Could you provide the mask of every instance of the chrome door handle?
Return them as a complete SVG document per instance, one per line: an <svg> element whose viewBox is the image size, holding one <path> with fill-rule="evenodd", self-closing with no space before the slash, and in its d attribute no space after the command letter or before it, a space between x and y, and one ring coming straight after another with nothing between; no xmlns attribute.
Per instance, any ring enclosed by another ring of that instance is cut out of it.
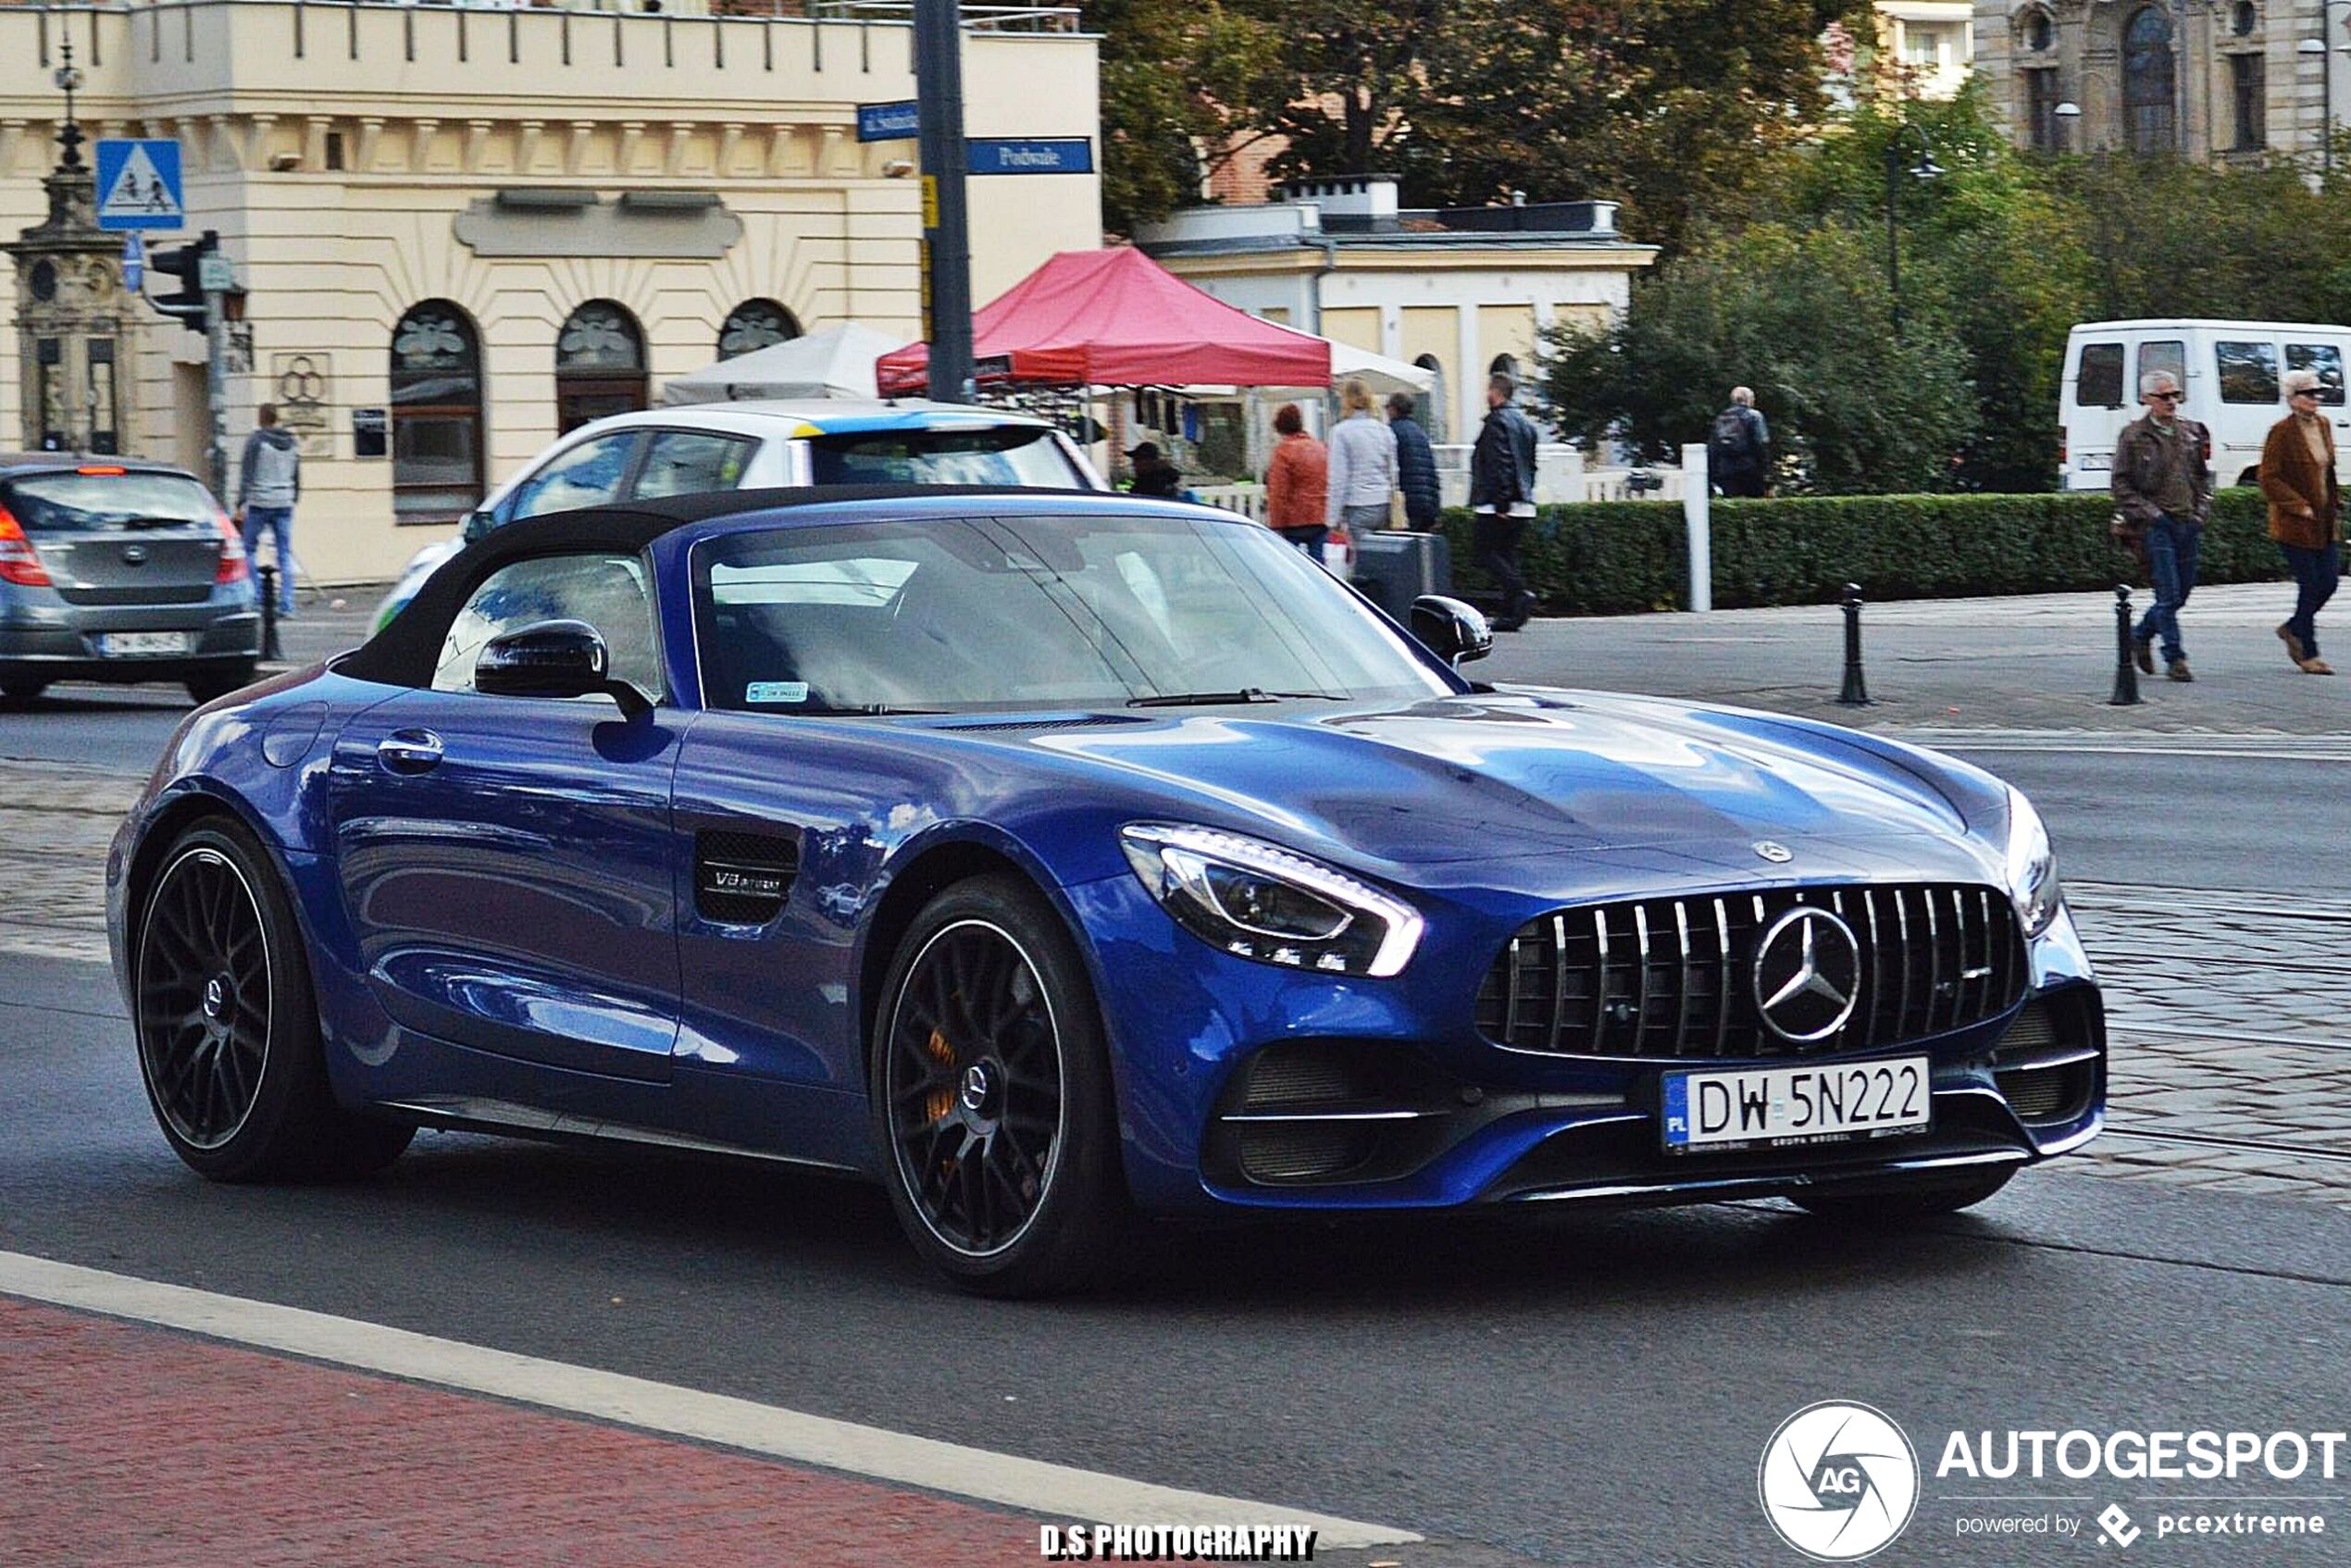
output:
<svg viewBox="0 0 2351 1568"><path fill-rule="evenodd" d="M427 729L410 728L394 731L379 742L377 753L380 765L392 772L413 775L428 771L437 765L444 753L441 737Z"/></svg>

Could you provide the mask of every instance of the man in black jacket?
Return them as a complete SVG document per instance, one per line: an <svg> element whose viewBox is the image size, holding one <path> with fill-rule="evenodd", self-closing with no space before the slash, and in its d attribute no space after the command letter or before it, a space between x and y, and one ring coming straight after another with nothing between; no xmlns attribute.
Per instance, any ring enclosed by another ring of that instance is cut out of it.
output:
<svg viewBox="0 0 2351 1568"><path fill-rule="evenodd" d="M1489 380L1486 394L1488 410L1472 454L1470 499L1473 512L1473 558L1503 590L1502 614L1493 624L1497 631L1514 631L1523 628L1537 602L1526 585L1518 565L1518 549L1525 528L1535 515L1534 492L1538 436L1534 424L1514 405L1515 381L1508 374L1495 373Z"/></svg>
<svg viewBox="0 0 2351 1568"><path fill-rule="evenodd" d="M1430 439L1413 417L1415 402L1408 393L1396 392L1387 401L1390 428L1397 443L1398 487L1402 496L1408 528L1420 531L1434 531L1442 504L1438 477Z"/></svg>

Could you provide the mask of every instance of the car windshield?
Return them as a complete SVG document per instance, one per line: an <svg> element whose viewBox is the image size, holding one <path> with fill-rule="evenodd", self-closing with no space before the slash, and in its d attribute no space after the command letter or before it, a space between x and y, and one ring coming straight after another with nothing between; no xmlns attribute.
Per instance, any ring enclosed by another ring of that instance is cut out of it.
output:
<svg viewBox="0 0 2351 1568"><path fill-rule="evenodd" d="M1026 424L988 429L933 429L833 434L809 438L811 482L817 485L908 484L1017 486L1061 489L1090 488L1047 429Z"/></svg>
<svg viewBox="0 0 2351 1568"><path fill-rule="evenodd" d="M1198 520L1160 516L1042 516L784 528L717 537L694 551L696 609L706 706L785 713L940 712L1227 700L1417 699L1457 690L1386 622L1272 532L1204 515Z"/></svg>
<svg viewBox="0 0 2351 1568"><path fill-rule="evenodd" d="M61 472L23 477L7 484L0 495L9 512L29 533L59 533L133 527L218 526L221 510L201 483L188 476L151 472Z"/></svg>

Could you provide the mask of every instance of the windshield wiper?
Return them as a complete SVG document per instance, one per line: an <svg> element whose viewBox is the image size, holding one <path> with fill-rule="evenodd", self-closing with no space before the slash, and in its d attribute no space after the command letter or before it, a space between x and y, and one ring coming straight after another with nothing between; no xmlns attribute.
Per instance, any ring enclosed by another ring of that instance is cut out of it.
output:
<svg viewBox="0 0 2351 1568"><path fill-rule="evenodd" d="M1182 693L1132 698L1125 704L1130 707L1162 707L1273 703L1286 699L1344 700L1330 693L1315 691L1269 691L1260 688L1249 687L1235 691Z"/></svg>

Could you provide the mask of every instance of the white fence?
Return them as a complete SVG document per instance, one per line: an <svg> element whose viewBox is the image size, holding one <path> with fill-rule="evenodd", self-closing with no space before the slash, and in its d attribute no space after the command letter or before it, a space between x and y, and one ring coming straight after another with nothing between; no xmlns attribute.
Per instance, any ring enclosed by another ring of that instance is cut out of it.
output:
<svg viewBox="0 0 2351 1568"><path fill-rule="evenodd" d="M1677 501L1684 497L1683 469L1675 467L1586 469L1580 450L1563 445L1547 444L1538 447L1536 501L1541 504L1640 499ZM1265 515L1265 487L1258 482L1197 486L1194 492L1202 503L1239 512L1262 522ZM1450 507L1468 504L1468 445L1436 446L1442 501ZM1636 490L1634 481L1637 475L1650 482Z"/></svg>

